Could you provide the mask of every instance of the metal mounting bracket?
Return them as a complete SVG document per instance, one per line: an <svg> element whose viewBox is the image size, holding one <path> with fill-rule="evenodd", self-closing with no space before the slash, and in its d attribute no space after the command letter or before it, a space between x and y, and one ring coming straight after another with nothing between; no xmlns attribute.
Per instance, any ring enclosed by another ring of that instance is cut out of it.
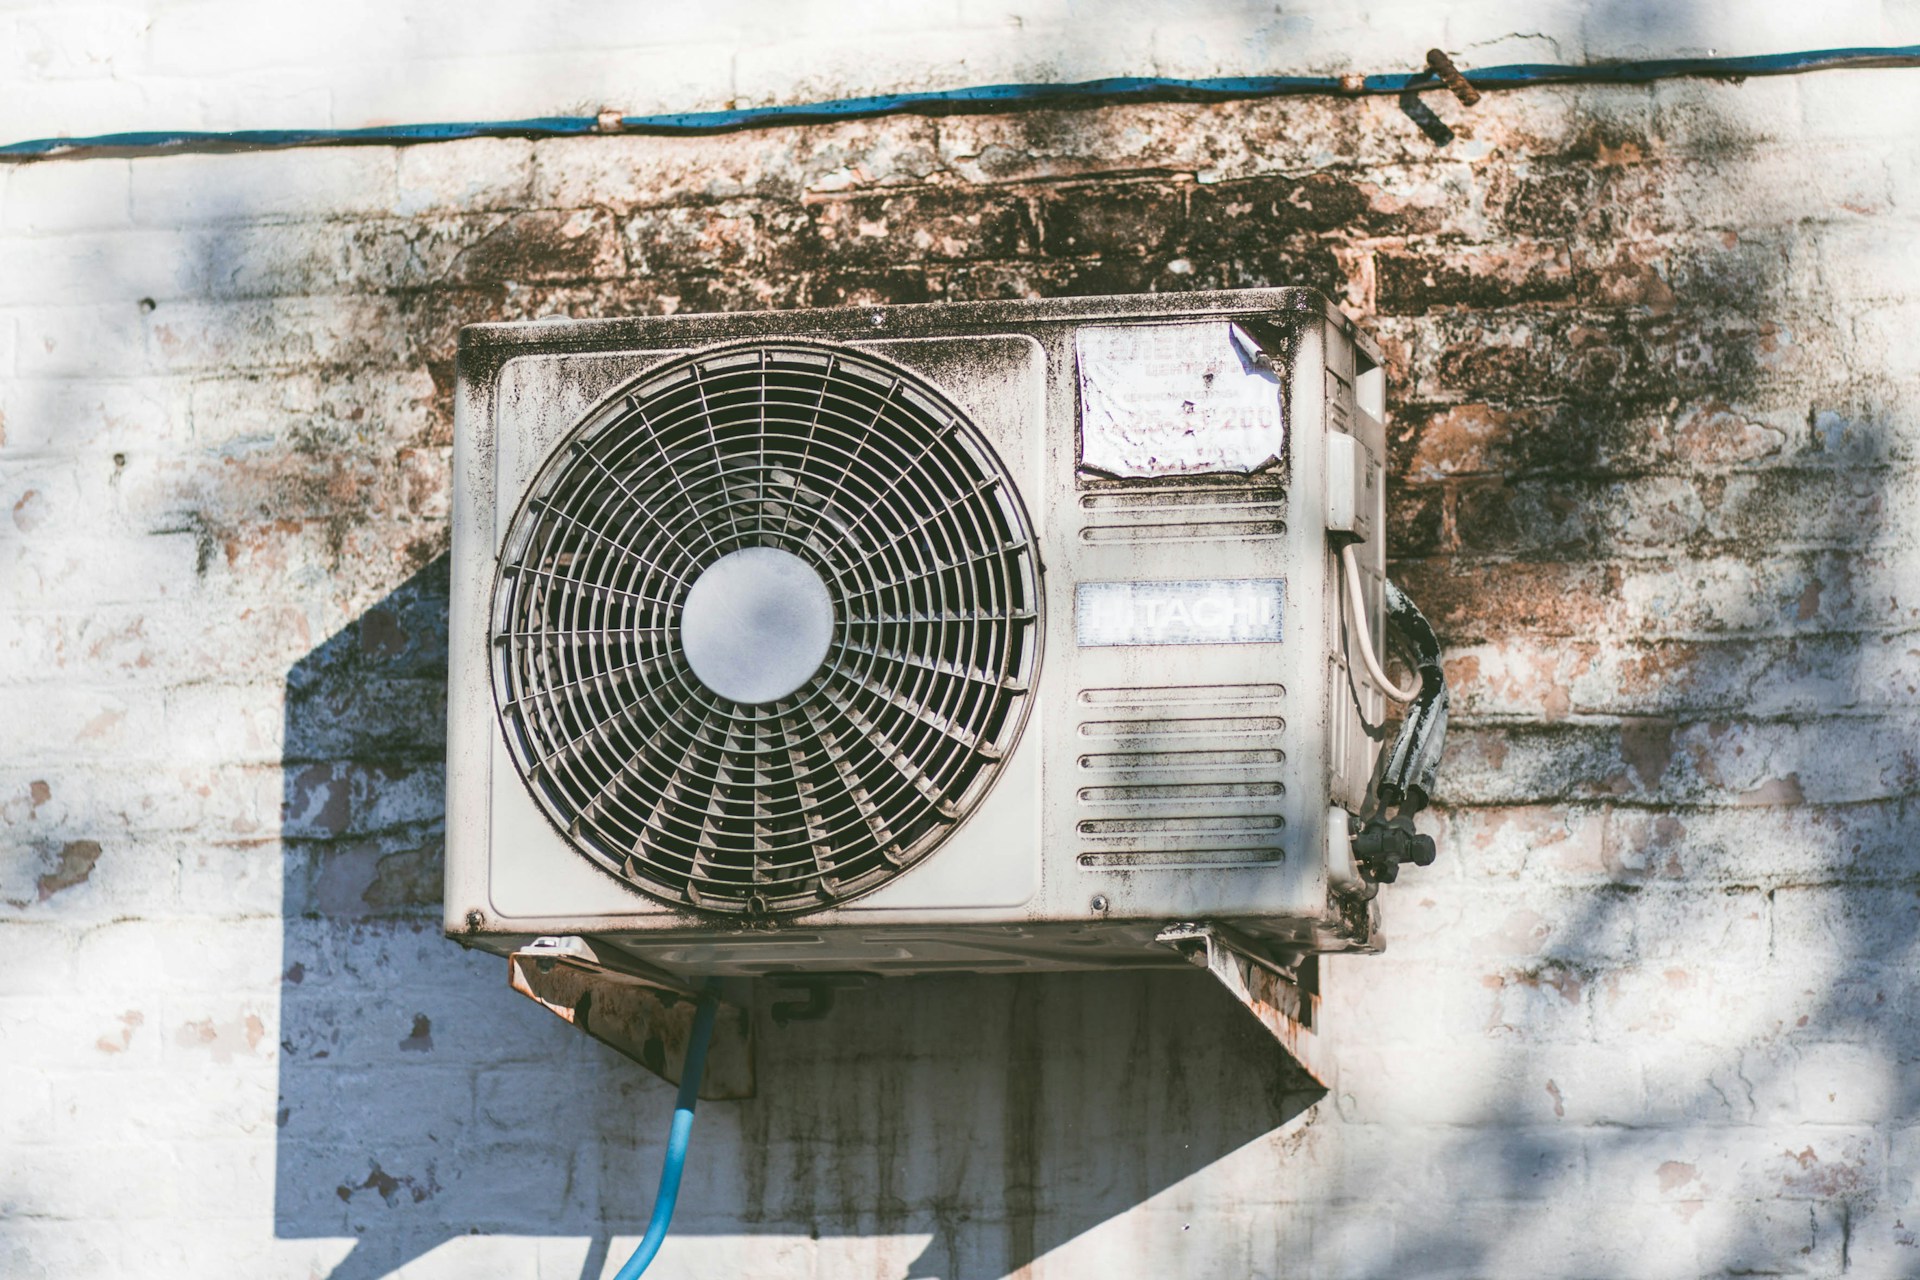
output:
<svg viewBox="0 0 1920 1280"><path fill-rule="evenodd" d="M679 1083L696 1008L695 990L675 975L648 966L607 943L569 936L540 938L509 956L510 987L672 1084ZM755 1077L751 1010L743 1004L721 1000L698 1096L711 1100L733 1100L754 1097Z"/></svg>
<svg viewBox="0 0 1920 1280"><path fill-rule="evenodd" d="M1282 966L1263 955L1257 945L1227 927L1209 923L1181 923L1168 926L1157 935L1157 941L1173 948L1193 964L1208 971L1272 1034L1286 1053L1322 1088L1331 1088L1331 1062L1318 1036L1318 993L1302 984L1298 966Z"/></svg>

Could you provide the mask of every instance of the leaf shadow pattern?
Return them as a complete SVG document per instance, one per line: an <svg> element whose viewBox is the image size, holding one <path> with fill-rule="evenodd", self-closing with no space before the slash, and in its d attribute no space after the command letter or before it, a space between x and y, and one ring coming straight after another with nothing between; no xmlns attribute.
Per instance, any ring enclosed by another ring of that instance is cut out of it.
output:
<svg viewBox="0 0 1920 1280"><path fill-rule="evenodd" d="M1912 1019L1920 857L1906 827L1920 782L1920 728L1883 654L1915 625L1899 589L1884 593L1913 538L1888 386L1912 370L1862 369L1854 338L1870 299L1813 298L1804 267L1855 215L1837 209L1782 222L1742 204L1775 155L1734 89L1675 85L1572 99L1572 146L1489 191L1487 212L1529 237L1562 236L1571 247L1563 294L1530 272L1505 279L1469 312L1447 310L1472 283L1431 249L1383 259L1381 325L1403 356L1396 464L1405 482L1395 570L1436 614L1459 690L1440 821L1454 876L1388 893L1387 919L1412 923L1381 967L1329 966L1336 1018L1424 964L1456 966L1427 985L1447 1017L1430 1031L1440 1054L1417 1067L1389 1048L1349 1058L1338 1089L1344 1119L1400 1128L1429 1194L1403 1198L1366 1274L1405 1276L1908 1273L1916 1264L1902 1214L1911 1197Z"/></svg>

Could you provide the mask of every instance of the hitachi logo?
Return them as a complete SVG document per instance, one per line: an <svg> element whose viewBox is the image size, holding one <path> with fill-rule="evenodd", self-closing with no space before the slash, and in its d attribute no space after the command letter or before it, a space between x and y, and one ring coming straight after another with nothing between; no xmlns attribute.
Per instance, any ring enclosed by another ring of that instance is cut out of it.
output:
<svg viewBox="0 0 1920 1280"><path fill-rule="evenodd" d="M1284 579L1277 579L1082 583L1076 589L1076 629L1079 646L1269 643L1281 642L1283 630Z"/></svg>

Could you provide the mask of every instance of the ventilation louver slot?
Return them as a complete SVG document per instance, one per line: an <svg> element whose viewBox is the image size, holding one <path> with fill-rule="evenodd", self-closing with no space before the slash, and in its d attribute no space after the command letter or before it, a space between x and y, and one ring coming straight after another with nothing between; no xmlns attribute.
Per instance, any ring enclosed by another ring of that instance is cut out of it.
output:
<svg viewBox="0 0 1920 1280"><path fill-rule="evenodd" d="M1256 866L1278 862L1284 858L1284 689L1276 684L1086 689L1081 695L1078 807L1079 862L1090 869L1115 870Z"/></svg>
<svg viewBox="0 0 1920 1280"><path fill-rule="evenodd" d="M1037 568L1030 525L1007 473L973 425L916 377L864 352L794 342L740 344L670 361L606 402L555 450L530 488L505 540L493 607L494 687L504 732L522 776L553 823L600 865L669 905L754 919L815 911L871 891L926 857L982 798L1024 724L1041 641ZM801 581L790 601L817 627L821 655L776 635L766 663L750 648L721 663L734 613L764 604L766 593L709 586L714 611L698 629L687 608L695 587L727 557L731 566L776 564L778 583Z"/></svg>
<svg viewBox="0 0 1920 1280"><path fill-rule="evenodd" d="M1221 541L1239 542L1282 538L1286 533L1286 494L1283 482L1262 478L1242 484L1140 487L1132 489L1109 489L1082 494L1078 502L1084 516L1079 539L1087 544Z"/></svg>

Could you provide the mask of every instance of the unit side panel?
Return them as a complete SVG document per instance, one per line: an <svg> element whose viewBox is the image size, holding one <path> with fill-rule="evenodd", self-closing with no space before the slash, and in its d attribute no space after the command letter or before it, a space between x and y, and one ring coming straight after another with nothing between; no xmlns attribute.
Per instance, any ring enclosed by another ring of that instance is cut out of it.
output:
<svg viewBox="0 0 1920 1280"><path fill-rule="evenodd" d="M1135 385L1106 389L1080 375L1080 453L1061 460L1071 484L1061 508L1072 525L1064 560L1071 625L1056 626L1055 652L1072 686L1048 712L1066 744L1049 761L1050 909L1063 918L1099 913L1115 918L1318 917L1323 911L1324 775L1319 761L1325 664L1323 535L1313 517L1320 415L1317 402L1251 360L1245 335L1218 321L1183 325L1173 320L1126 348L1153 360ZM1301 333L1294 361L1318 371L1320 319L1286 317ZM1112 458L1141 474L1114 476ZM1102 336L1090 348L1103 354L1114 345Z"/></svg>

